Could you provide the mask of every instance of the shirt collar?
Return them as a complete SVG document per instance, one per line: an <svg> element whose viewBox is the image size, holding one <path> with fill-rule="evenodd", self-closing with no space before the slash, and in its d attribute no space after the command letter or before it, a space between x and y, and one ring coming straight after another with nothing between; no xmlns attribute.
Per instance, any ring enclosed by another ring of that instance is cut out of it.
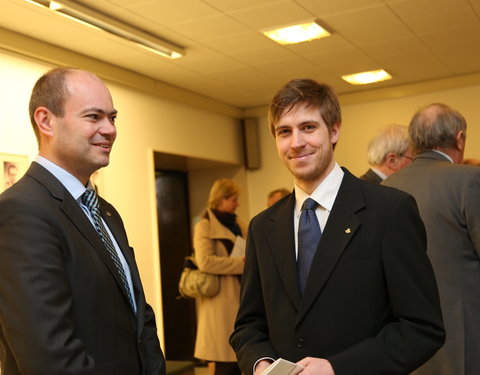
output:
<svg viewBox="0 0 480 375"><path fill-rule="evenodd" d="M296 201L295 212L299 215L304 201L309 197L315 200L320 206L329 211L332 209L335 199L340 187L344 174L345 173L335 161L335 166L329 174L314 190L310 196L295 184L295 193Z"/></svg>
<svg viewBox="0 0 480 375"><path fill-rule="evenodd" d="M371 170L375 173L383 180L385 180L388 176L386 175L378 169L374 167L371 167Z"/></svg>
<svg viewBox="0 0 480 375"><path fill-rule="evenodd" d="M74 199L78 200L79 198L84 192L86 188L78 179L68 172L54 163L43 157L37 154L35 161L47 170L56 177L73 197Z"/></svg>
<svg viewBox="0 0 480 375"><path fill-rule="evenodd" d="M440 154L446 158L452 163L454 163L453 159L447 154L441 151L434 149L432 149L432 151L437 153Z"/></svg>

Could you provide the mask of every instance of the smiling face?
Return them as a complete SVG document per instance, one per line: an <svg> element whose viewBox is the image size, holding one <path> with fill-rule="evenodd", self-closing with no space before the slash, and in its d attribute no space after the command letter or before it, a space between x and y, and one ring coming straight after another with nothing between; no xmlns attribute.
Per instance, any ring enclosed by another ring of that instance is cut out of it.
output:
<svg viewBox="0 0 480 375"><path fill-rule="evenodd" d="M299 103L290 109L283 112L275 126L275 137L277 149L280 158L295 178L295 183L303 190L309 194L318 186L334 167L335 163L333 156L333 146L338 140L340 128L340 124L336 124L332 126L329 133L327 126L321 116L319 109L313 106L308 106L303 103Z"/></svg>
<svg viewBox="0 0 480 375"><path fill-rule="evenodd" d="M82 183L86 184L91 174L98 169L109 164L109 156L116 137L116 129L114 124L116 115L111 96L107 88L99 78L87 72L79 71L73 71L67 77L66 85L69 94L65 102L63 116L56 116L43 106L36 109L35 118L42 134L42 140L40 150L40 154L61 167L79 179Z"/></svg>

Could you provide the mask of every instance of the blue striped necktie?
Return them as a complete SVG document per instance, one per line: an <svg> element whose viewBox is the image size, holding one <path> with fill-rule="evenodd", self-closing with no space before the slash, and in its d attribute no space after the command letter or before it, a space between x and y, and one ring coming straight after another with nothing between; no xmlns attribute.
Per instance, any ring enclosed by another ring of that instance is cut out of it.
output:
<svg viewBox="0 0 480 375"><path fill-rule="evenodd" d="M303 204L299 222L298 235L298 249L297 266L301 293L303 293L309 273L312 261L321 236L321 231L315 211L315 209L319 204L311 198L307 198Z"/></svg>
<svg viewBox="0 0 480 375"><path fill-rule="evenodd" d="M131 308L135 311L133 300L127 280L126 275L112 241L102 221L99 208L98 197L94 190L88 189L82 194L81 198L82 202L86 205L90 212L94 222L94 227L101 238L106 249L112 259L115 266L120 276L124 288L127 294Z"/></svg>

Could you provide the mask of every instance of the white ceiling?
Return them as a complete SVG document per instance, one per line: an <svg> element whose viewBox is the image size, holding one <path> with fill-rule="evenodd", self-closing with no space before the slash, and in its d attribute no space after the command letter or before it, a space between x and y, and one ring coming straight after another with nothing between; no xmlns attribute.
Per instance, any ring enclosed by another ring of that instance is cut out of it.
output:
<svg viewBox="0 0 480 375"><path fill-rule="evenodd" d="M88 28L54 13L21 0L0 0L0 26L7 29L86 55L239 108L251 108L267 104L274 92L287 81L293 78L310 77L329 84L342 94L451 77L480 72L480 0L83 0L78 2L145 31L157 35L186 48L186 57L176 60L169 60L140 49L105 33ZM263 36L258 30L318 17L333 33L331 38L289 46L281 46ZM341 80L341 75L380 68L387 70L395 78L389 81L365 86L352 86Z"/></svg>

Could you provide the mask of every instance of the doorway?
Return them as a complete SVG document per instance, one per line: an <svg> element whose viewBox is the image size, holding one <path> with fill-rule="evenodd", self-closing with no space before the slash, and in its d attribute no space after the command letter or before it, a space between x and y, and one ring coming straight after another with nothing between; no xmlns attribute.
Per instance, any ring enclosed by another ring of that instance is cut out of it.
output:
<svg viewBox="0 0 480 375"><path fill-rule="evenodd" d="M192 253L192 227L204 212L206 205L209 191L212 184L216 179L223 177L235 178L245 180L244 171L242 166L212 160L189 157L153 151L156 185L158 228L160 255L160 266L162 289L162 302L165 354L167 361L194 361L193 355L196 330L195 300L178 299L178 284L183 265L184 257ZM246 209L247 204L240 209Z"/></svg>
<svg viewBox="0 0 480 375"><path fill-rule="evenodd" d="M188 181L186 172L166 170L156 170L156 185L158 229L161 252L160 253L164 326L165 354L167 360L181 361L192 360L194 346L196 325L195 300L179 298L178 283L183 266L184 257L191 254L191 244L190 221L188 198Z"/></svg>

